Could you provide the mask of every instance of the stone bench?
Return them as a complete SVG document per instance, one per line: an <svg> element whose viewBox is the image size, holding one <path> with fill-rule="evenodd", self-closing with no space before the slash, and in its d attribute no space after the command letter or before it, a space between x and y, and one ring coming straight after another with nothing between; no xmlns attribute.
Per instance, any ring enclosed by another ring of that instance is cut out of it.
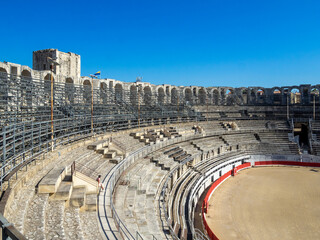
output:
<svg viewBox="0 0 320 240"><path fill-rule="evenodd" d="M97 150L102 148L108 145L108 141L106 140L99 140L101 141L97 141L91 144L89 144L87 148L93 150Z"/></svg>
<svg viewBox="0 0 320 240"><path fill-rule="evenodd" d="M54 193L57 191L58 187L64 178L66 174L65 167L54 167L48 174L44 176L44 177L39 184L38 189L38 193Z"/></svg>

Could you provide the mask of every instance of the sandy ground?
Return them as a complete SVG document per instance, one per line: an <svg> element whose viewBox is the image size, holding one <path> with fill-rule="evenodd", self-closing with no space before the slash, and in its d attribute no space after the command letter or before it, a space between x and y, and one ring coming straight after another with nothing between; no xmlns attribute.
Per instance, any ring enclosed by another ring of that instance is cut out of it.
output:
<svg viewBox="0 0 320 240"><path fill-rule="evenodd" d="M220 240L247 239L261 240L266 239L270 240L277 239L320 239L320 168L292 167L258 167L240 171L236 177L231 177L222 184L213 194L210 200L209 205L207 219L209 225L213 231Z"/></svg>

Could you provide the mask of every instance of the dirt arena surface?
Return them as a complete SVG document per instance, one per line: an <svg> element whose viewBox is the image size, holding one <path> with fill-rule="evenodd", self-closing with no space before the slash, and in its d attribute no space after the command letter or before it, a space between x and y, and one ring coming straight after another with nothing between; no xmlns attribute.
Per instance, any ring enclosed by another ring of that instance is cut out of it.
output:
<svg viewBox="0 0 320 240"><path fill-rule="evenodd" d="M218 187L211 197L208 210L207 221L209 225L215 234L220 240L245 239L255 240L294 239L320 239L320 168L298 167L289 167L257 167L241 171L236 177L231 177Z"/></svg>

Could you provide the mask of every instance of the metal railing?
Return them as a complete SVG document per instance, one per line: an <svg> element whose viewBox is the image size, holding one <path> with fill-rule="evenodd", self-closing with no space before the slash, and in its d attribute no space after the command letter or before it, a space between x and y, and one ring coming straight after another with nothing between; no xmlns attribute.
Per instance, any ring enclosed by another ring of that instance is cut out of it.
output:
<svg viewBox="0 0 320 240"><path fill-rule="evenodd" d="M27 238L20 233L13 225L13 224L8 222L6 218L1 214L0 215L0 221L1 235L1 239L4 240L27 240Z"/></svg>

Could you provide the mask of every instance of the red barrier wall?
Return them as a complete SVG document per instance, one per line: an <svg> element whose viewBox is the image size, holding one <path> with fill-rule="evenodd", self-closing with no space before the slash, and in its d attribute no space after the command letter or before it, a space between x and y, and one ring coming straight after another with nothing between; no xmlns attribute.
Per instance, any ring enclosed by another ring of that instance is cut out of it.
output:
<svg viewBox="0 0 320 240"><path fill-rule="evenodd" d="M235 171L231 170L230 170L214 182L211 186L209 190L206 195L202 205L202 213L203 223L209 237L213 240L219 240L217 237L210 228L206 222L205 213L207 213L208 201L212 193L219 185L222 182L231 175ZM244 164L237 166L235 172L236 172L242 170L242 169L250 167L252 165L249 163L244 163Z"/></svg>
<svg viewBox="0 0 320 240"><path fill-rule="evenodd" d="M259 162L255 162L255 166L270 165L283 165L298 166L315 167L320 167L320 163L304 162L286 161L261 161Z"/></svg>
<svg viewBox="0 0 320 240"><path fill-rule="evenodd" d="M242 169L251 167L251 163L244 163L244 164L237 166L235 170L234 171L232 170L226 173L213 183L210 188L206 195L202 205L202 213L203 223L209 237L213 240L219 240L217 237L210 228L206 222L205 213L207 213L208 201L211 194L217 187L218 185L232 174L234 174ZM256 163L255 161L255 166L272 165L284 165L295 166L314 167L320 167L320 163L305 162L285 161L257 161Z"/></svg>

